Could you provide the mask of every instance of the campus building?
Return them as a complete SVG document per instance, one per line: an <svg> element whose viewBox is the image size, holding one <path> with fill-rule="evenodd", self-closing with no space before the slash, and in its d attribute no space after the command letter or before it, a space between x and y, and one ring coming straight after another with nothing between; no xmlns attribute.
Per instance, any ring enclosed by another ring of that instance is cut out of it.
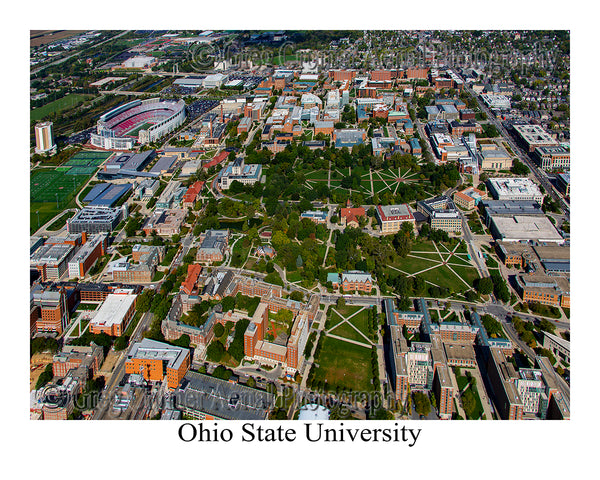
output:
<svg viewBox="0 0 600 480"><path fill-rule="evenodd" d="M480 163L481 170L492 170L496 171L501 170L509 170L512 166L513 161L509 154L501 147L499 147L495 144L481 144L480 142L478 155Z"/></svg>
<svg viewBox="0 0 600 480"><path fill-rule="evenodd" d="M473 187L469 187L463 190L455 192L453 199L455 204L462 208L466 210L471 210L475 208L479 203L483 199L487 199L487 192L479 190Z"/></svg>
<svg viewBox="0 0 600 480"><path fill-rule="evenodd" d="M567 278L558 276L551 276L541 273L524 275L517 275L516 280L518 292L525 302L537 302L541 304L559 307L570 308L570 283Z"/></svg>
<svg viewBox="0 0 600 480"><path fill-rule="evenodd" d="M533 181L528 178L489 178L487 183L490 192L495 200L508 200L535 201L542 205L544 196L539 189L539 188Z"/></svg>
<svg viewBox="0 0 600 480"><path fill-rule="evenodd" d="M145 380L161 382L166 376L168 390L175 390L180 384L190 367L190 354L187 348L178 347L146 338L140 342L134 343L128 353L125 365L125 372L129 374L141 374Z"/></svg>
<svg viewBox="0 0 600 480"><path fill-rule="evenodd" d="M519 215L507 216L491 215L487 220L491 233L496 240L507 242L550 243L560 245L564 244L565 240L552 223L545 215Z"/></svg>
<svg viewBox="0 0 600 480"><path fill-rule="evenodd" d="M534 152L534 158L539 167L545 170L570 169L570 153L568 149L562 146L549 146L547 147L537 147Z"/></svg>
<svg viewBox="0 0 600 480"><path fill-rule="evenodd" d="M183 198L188 188L182 186L180 181L171 181L167 186L158 199L156 203L156 209L168 209L177 207Z"/></svg>
<svg viewBox="0 0 600 480"><path fill-rule="evenodd" d="M300 218L303 219L308 219L318 224L326 224L327 222L328 212L322 211L306 211L301 213Z"/></svg>
<svg viewBox="0 0 600 480"><path fill-rule="evenodd" d="M217 181L221 189L226 190L230 187L233 182L237 181L245 185L252 185L261 180L262 172L262 165L256 164L245 165L243 158L236 158L233 163L221 170L217 178Z"/></svg>
<svg viewBox="0 0 600 480"><path fill-rule="evenodd" d="M166 210L157 208L154 212L148 219L142 229L147 235L151 235L155 231L157 235L164 236L171 236L179 233L182 225L185 220L187 213L182 209L170 209Z"/></svg>
<svg viewBox="0 0 600 480"><path fill-rule="evenodd" d="M196 261L206 263L219 262L223 260L228 245L229 235L229 230L215 230L211 229L206 231L200 238L200 245L198 248L196 255Z"/></svg>
<svg viewBox="0 0 600 480"><path fill-rule="evenodd" d="M142 200L149 200L155 195L158 190L160 186L160 181L157 179L145 179L139 183L135 190L136 197Z"/></svg>
<svg viewBox="0 0 600 480"><path fill-rule="evenodd" d="M54 141L52 130L53 122L42 122L35 125L35 134L36 144L35 153L41 154L48 153L54 153L57 147Z"/></svg>
<svg viewBox="0 0 600 480"><path fill-rule="evenodd" d="M153 246L137 244L132 247L132 256L131 261L127 260L120 262L113 266L112 270L113 280L126 283L151 283L157 267L165 256L165 246Z"/></svg>
<svg viewBox="0 0 600 480"><path fill-rule="evenodd" d="M524 405L515 384L518 374L512 363L507 360L507 356L502 350L495 348L489 348L490 354L488 358L487 366L488 378L490 382L497 412L502 419L509 420L522 420L524 412Z"/></svg>
<svg viewBox="0 0 600 480"><path fill-rule="evenodd" d="M35 322L35 331L39 333L54 332L60 335L66 328L69 322L69 310L67 300L67 294L65 289L40 289L31 294L32 298L31 302L32 306L31 316Z"/></svg>
<svg viewBox="0 0 600 480"><path fill-rule="evenodd" d="M571 196L570 195L570 174L566 173L561 173L556 176L556 185L557 189L567 197Z"/></svg>
<svg viewBox="0 0 600 480"><path fill-rule="evenodd" d="M340 214L340 225L344 227L348 227L359 228L359 218L366 218L366 213L363 207L352 208L348 207L346 208L342 208Z"/></svg>
<svg viewBox="0 0 600 480"><path fill-rule="evenodd" d="M543 337L543 347L551 351L557 360L561 361L565 364L570 364L570 341L563 339L563 338L545 331L542 331Z"/></svg>
<svg viewBox="0 0 600 480"><path fill-rule="evenodd" d="M79 233L83 232L92 233L110 232L114 230L121 221L127 218L127 206L124 205L118 208L100 207L95 207L87 206L79 211L71 218L67 220L67 231L70 233Z"/></svg>
<svg viewBox="0 0 600 480"><path fill-rule="evenodd" d="M271 306L271 302L261 302L254 313L253 317L244 334L244 352L246 357L255 358L268 364L275 365L280 364L284 366L289 375L294 374L297 370L301 360L307 340L311 320L306 311L300 312L293 312L294 316L291 332L287 338L280 339L279 337L272 342L265 340L265 336L269 327L269 313Z"/></svg>
<svg viewBox="0 0 600 480"><path fill-rule="evenodd" d="M89 238L85 232L81 233L83 244L76 252L73 257L69 260L68 264L69 278L83 278L87 272L97 260L101 256L105 254L108 243L108 235L104 234L90 235Z"/></svg>
<svg viewBox="0 0 600 480"><path fill-rule="evenodd" d="M459 232L462 227L461 217L452 200L446 196L440 196L432 199L417 202L417 211L422 214L428 219L431 229L437 229L449 232Z"/></svg>
<svg viewBox="0 0 600 480"><path fill-rule="evenodd" d="M68 271L68 263L73 256L76 249L75 245L64 243L53 244L48 242L36 250L30 258L30 267L39 270L41 281L52 280L58 280Z"/></svg>
<svg viewBox="0 0 600 480"><path fill-rule="evenodd" d="M182 203L183 208L193 208L195 204L199 197L200 193L204 187L205 182L201 181L197 181L188 188L183 198Z"/></svg>
<svg viewBox="0 0 600 480"><path fill-rule="evenodd" d="M513 125L513 128L516 134L518 140L525 149L531 153L534 152L537 147L549 147L558 146L558 142L547 132L539 125L523 124L525 125Z"/></svg>
<svg viewBox="0 0 600 480"><path fill-rule="evenodd" d="M269 412L274 407L276 395L192 371L188 371L185 375L178 390L174 393L175 405L185 416L198 420L266 420Z"/></svg>
<svg viewBox="0 0 600 480"><path fill-rule="evenodd" d="M79 346L65 345L60 352L53 356L53 375L56 377L66 377L69 371L84 368L86 372L86 378L93 378L99 370L104 360L104 352L102 347L97 345L92 342L90 346Z"/></svg>
<svg viewBox="0 0 600 480"><path fill-rule="evenodd" d="M398 205L378 205L376 209L376 216L381 229L382 234L394 234L400 231L401 227L404 222L410 222L414 228L415 223L415 219L412 213L411 207L407 204L400 204Z"/></svg>
<svg viewBox="0 0 600 480"><path fill-rule="evenodd" d="M90 322L89 327L90 332L96 334L103 332L112 336L120 336L124 333L135 314L135 307L137 295L131 293L131 290L116 290L115 293L107 295L106 299L94 317Z"/></svg>
<svg viewBox="0 0 600 480"><path fill-rule="evenodd" d="M336 274L328 274L328 281L331 281L334 288L340 288L345 292L349 292L360 291L370 293L373 287L373 279L370 273L355 270L344 272L340 275Z"/></svg>

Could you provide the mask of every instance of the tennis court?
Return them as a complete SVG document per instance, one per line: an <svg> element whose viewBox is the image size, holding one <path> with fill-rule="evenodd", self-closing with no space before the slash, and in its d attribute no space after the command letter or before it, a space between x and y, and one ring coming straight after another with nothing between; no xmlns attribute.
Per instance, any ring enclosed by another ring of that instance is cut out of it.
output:
<svg viewBox="0 0 600 480"><path fill-rule="evenodd" d="M72 157L62 165L65 166L91 166L96 167L103 163L112 153L110 152L79 152Z"/></svg>
<svg viewBox="0 0 600 480"><path fill-rule="evenodd" d="M93 166L73 166L64 174L69 175L81 175L90 176L94 174L96 170L97 167Z"/></svg>

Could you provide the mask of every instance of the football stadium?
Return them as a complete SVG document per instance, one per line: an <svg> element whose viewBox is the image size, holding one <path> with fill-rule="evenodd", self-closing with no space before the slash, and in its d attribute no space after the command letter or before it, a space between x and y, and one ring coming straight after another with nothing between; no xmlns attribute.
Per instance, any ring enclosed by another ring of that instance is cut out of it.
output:
<svg viewBox="0 0 600 480"><path fill-rule="evenodd" d="M97 133L92 133L90 141L93 146L108 150L130 150L136 143L145 144L152 142L183 124L186 114L185 104L184 100L170 101L155 98L146 100L136 100L114 108L101 116L97 124Z"/></svg>

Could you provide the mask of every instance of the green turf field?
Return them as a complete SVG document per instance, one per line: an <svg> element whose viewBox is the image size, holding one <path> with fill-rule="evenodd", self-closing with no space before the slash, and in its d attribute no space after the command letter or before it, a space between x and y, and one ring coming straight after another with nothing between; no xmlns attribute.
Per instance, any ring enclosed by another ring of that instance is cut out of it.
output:
<svg viewBox="0 0 600 480"><path fill-rule="evenodd" d="M88 95L76 94L69 94L62 98L51 102L41 107L35 109L31 111L30 116L31 120L39 120L54 112L59 113L59 112L79 105L92 96Z"/></svg>
<svg viewBox="0 0 600 480"><path fill-rule="evenodd" d="M150 123L147 122L134 129L127 132L127 135L132 136L137 136L140 131L148 128L154 124Z"/></svg>
<svg viewBox="0 0 600 480"><path fill-rule="evenodd" d="M81 175L90 176L94 174L96 170L96 167L92 166L74 166L69 169L65 174L68 175Z"/></svg>
<svg viewBox="0 0 600 480"><path fill-rule="evenodd" d="M31 202L63 202L81 187L89 177L89 174L83 175L67 175L66 172L48 169L36 171L30 178L30 198Z"/></svg>

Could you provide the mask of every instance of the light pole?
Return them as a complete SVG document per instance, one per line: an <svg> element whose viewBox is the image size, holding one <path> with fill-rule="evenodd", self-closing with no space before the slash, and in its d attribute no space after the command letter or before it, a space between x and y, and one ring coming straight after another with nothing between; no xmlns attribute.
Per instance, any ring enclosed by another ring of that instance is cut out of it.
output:
<svg viewBox="0 0 600 480"><path fill-rule="evenodd" d="M36 211L37 216L38 224L37 222L38 226L38 230L40 226L39 215L39 210Z"/></svg>

